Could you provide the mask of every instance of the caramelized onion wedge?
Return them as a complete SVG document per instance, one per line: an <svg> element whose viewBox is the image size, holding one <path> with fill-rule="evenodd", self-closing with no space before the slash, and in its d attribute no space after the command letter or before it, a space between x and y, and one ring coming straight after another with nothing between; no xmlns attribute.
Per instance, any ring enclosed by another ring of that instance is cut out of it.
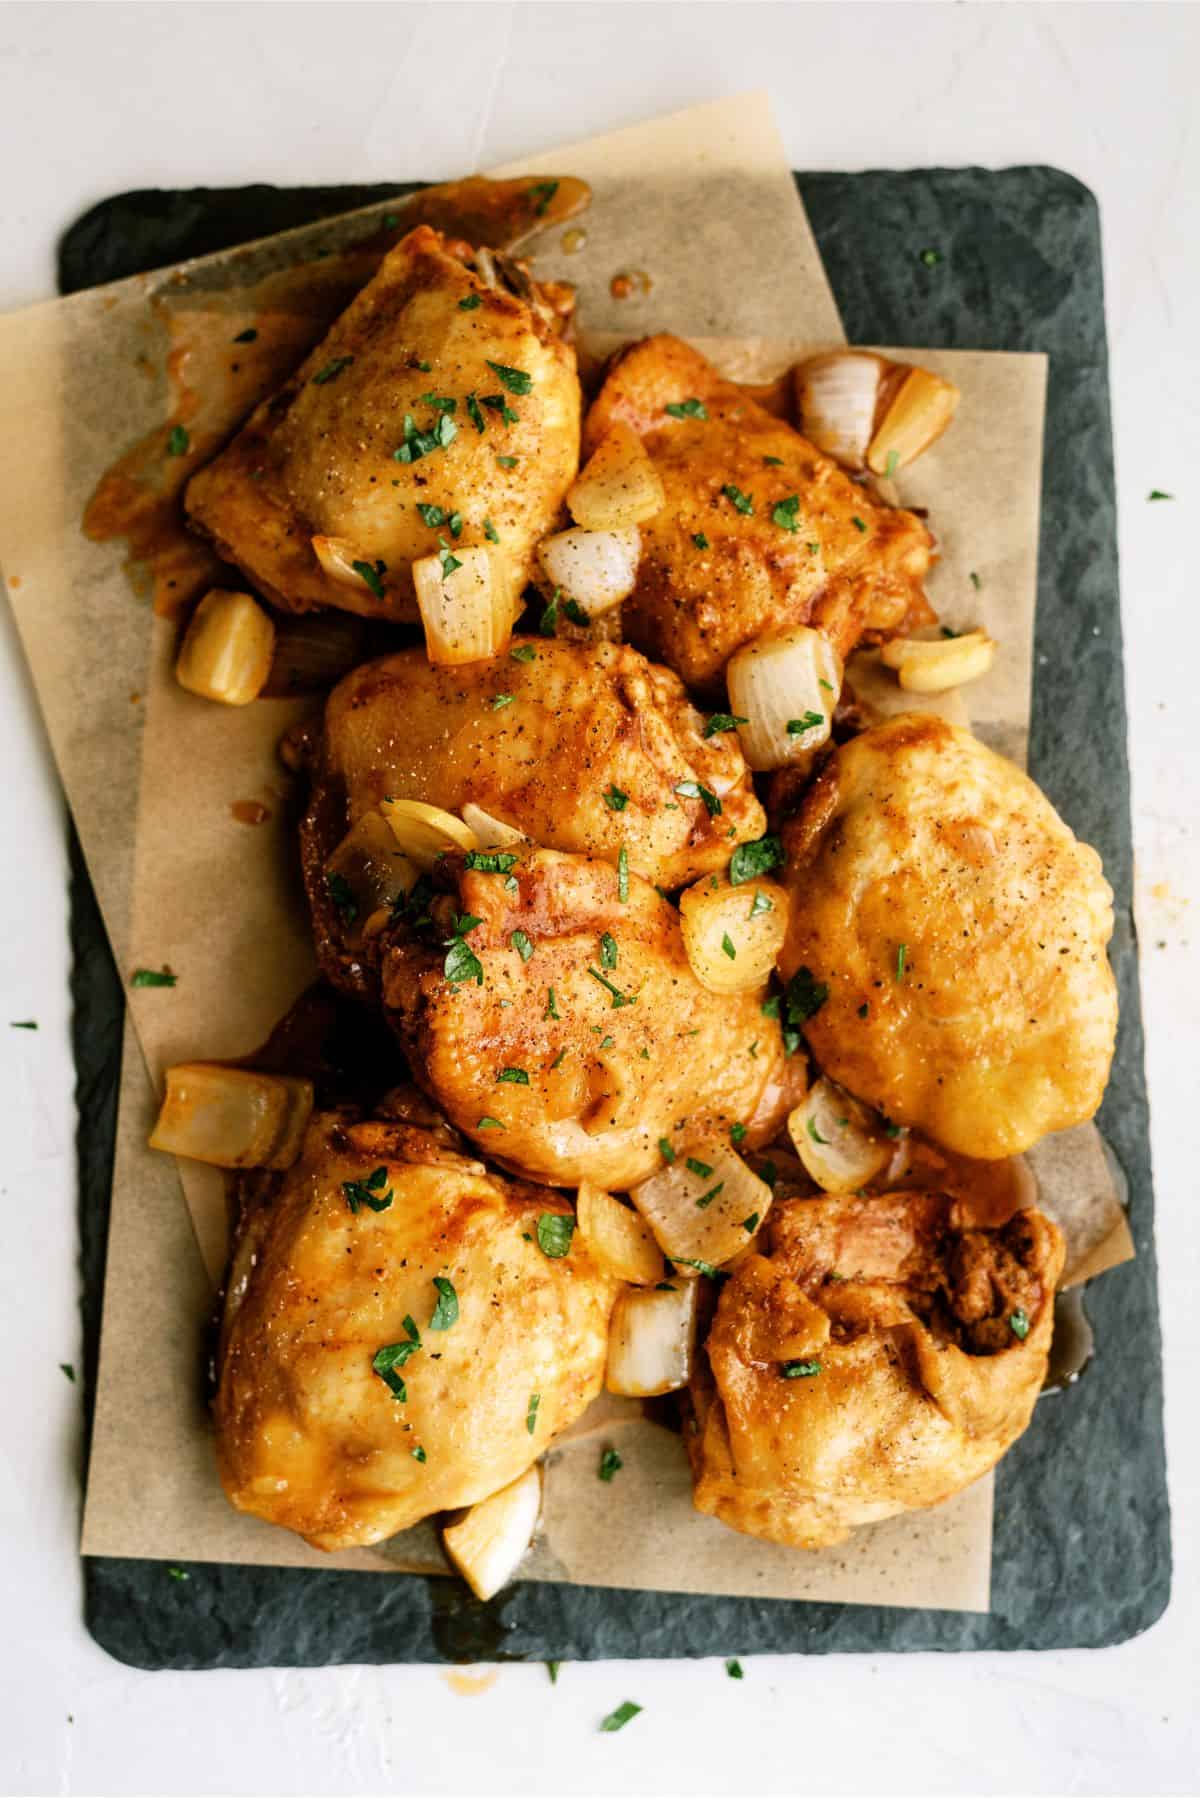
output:
<svg viewBox="0 0 1200 1798"><path fill-rule="evenodd" d="M734 886L708 875L683 892L679 902L683 944L692 970L702 985L712 992L744 992L762 985L772 972L788 929L788 891L771 880L760 878Z"/></svg>
<svg viewBox="0 0 1200 1798"><path fill-rule="evenodd" d="M315 1099L311 1081L232 1067L197 1062L180 1064L167 1070L165 1096L149 1143L152 1148L224 1168L287 1168L297 1159Z"/></svg>
<svg viewBox="0 0 1200 1798"><path fill-rule="evenodd" d="M875 430L876 413L881 388L890 366L885 358L867 351L839 350L815 357L797 367L795 378L797 407L803 434L819 449L848 469L863 469Z"/></svg>
<svg viewBox="0 0 1200 1798"><path fill-rule="evenodd" d="M487 659L508 649L515 616L509 583L501 578L494 553L486 546L445 548L441 553L418 559L412 565L412 576L425 633L427 657L433 665L456 665Z"/></svg>
<svg viewBox="0 0 1200 1798"><path fill-rule="evenodd" d="M926 370L914 366L903 376L888 403L867 451L867 464L874 474L884 476L908 465L926 450L949 426L961 397L959 388Z"/></svg>
<svg viewBox="0 0 1200 1798"><path fill-rule="evenodd" d="M595 531L619 530L642 523L660 511L664 503L664 486L640 439L628 424L619 421L608 431L567 493L567 506L576 524Z"/></svg>
<svg viewBox="0 0 1200 1798"><path fill-rule="evenodd" d="M418 866L398 845L395 834L379 810L366 812L344 837L326 864L326 881L345 925L352 933L356 924L360 927L381 908L390 909L398 898L410 891L418 878Z"/></svg>
<svg viewBox="0 0 1200 1798"><path fill-rule="evenodd" d="M576 1209L578 1228L596 1260L608 1274L635 1285L653 1285L664 1278L663 1256L649 1227L637 1212L624 1205L611 1194L586 1182L578 1188Z"/></svg>
<svg viewBox="0 0 1200 1798"><path fill-rule="evenodd" d="M788 1130L800 1160L814 1181L827 1193L857 1192L884 1167L890 1158L893 1147L876 1115L826 1077L813 1084L802 1103L788 1116Z"/></svg>
<svg viewBox="0 0 1200 1798"><path fill-rule="evenodd" d="M484 850L503 850L523 843L527 840L521 831L496 818L474 803L469 801L463 804L461 809L463 822L475 836L478 847Z"/></svg>
<svg viewBox="0 0 1200 1798"><path fill-rule="evenodd" d="M880 660L898 673L900 687L908 691L920 693L938 693L960 686L987 673L993 665L997 645L984 630L978 629L957 637L930 640L897 638L885 643L880 650Z"/></svg>
<svg viewBox="0 0 1200 1798"><path fill-rule="evenodd" d="M721 1137L704 1136L675 1151L675 1160L630 1191L633 1202L648 1224L667 1259L680 1264L679 1274L686 1278L700 1273L704 1266L718 1267L742 1251L760 1226L771 1205L772 1191Z"/></svg>
<svg viewBox="0 0 1200 1798"><path fill-rule="evenodd" d="M188 626L176 665L177 683L193 694L231 706L245 705L256 699L268 681L275 644L275 627L270 617L248 593L212 588L199 603Z"/></svg>
<svg viewBox="0 0 1200 1798"><path fill-rule="evenodd" d="M690 1380L695 1342L698 1282L675 1278L664 1290L628 1288L618 1296L611 1323L605 1384L609 1392L622 1396L649 1397L680 1389Z"/></svg>
<svg viewBox="0 0 1200 1798"><path fill-rule="evenodd" d="M438 807L421 801L384 799L379 807L400 848L423 873L431 870L440 857L449 852L466 852L480 848L476 835L459 817Z"/></svg>
<svg viewBox="0 0 1200 1798"><path fill-rule="evenodd" d="M468 1509L459 1520L443 1529L443 1545L449 1558L479 1599L488 1600L514 1577L534 1535L541 1503L541 1470L535 1465L506 1487Z"/></svg>
<svg viewBox="0 0 1200 1798"><path fill-rule="evenodd" d="M589 620L604 615L629 595L636 585L640 548L640 531L635 527L610 530L570 529L542 540L538 547L538 557L545 583L581 608Z"/></svg>
<svg viewBox="0 0 1200 1798"><path fill-rule="evenodd" d="M843 677L841 658L825 634L804 625L785 632L763 637L735 652L726 670L732 712L748 720L737 727L746 762L756 771L770 771L801 759L828 739Z"/></svg>

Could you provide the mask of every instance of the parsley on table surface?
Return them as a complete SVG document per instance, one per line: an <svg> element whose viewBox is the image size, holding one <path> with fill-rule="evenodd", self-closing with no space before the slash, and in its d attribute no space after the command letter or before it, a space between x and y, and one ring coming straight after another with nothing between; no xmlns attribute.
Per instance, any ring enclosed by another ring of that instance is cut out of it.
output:
<svg viewBox="0 0 1200 1798"><path fill-rule="evenodd" d="M59 1365L60 1370L71 1383L76 1383L76 1372L73 1364L61 1363Z"/></svg>
<svg viewBox="0 0 1200 1798"><path fill-rule="evenodd" d="M189 1580L191 1576L189 1571L184 1568L177 1565L172 1565L167 1568L168 1575L173 1581L180 1582L185 1582Z"/></svg>
<svg viewBox="0 0 1200 1798"><path fill-rule="evenodd" d="M605 1447L602 1452L598 1468L598 1478L607 1483L611 1482L615 1475L623 1466L622 1456L614 1449L610 1447Z"/></svg>
<svg viewBox="0 0 1200 1798"><path fill-rule="evenodd" d="M1148 495L1148 501L1169 501L1174 499L1174 495L1159 489L1152 489Z"/></svg>
<svg viewBox="0 0 1200 1798"><path fill-rule="evenodd" d="M603 1719L599 1727L603 1733L614 1733L620 1730L642 1711L643 1707L632 1701L624 1701Z"/></svg>
<svg viewBox="0 0 1200 1798"><path fill-rule="evenodd" d="M560 1661L551 1660L544 1663L548 1672L551 1683L556 1685L558 1678L559 1672L561 1665Z"/></svg>
<svg viewBox="0 0 1200 1798"><path fill-rule="evenodd" d="M23 1030L36 1031L39 1027L36 1020L18 1020L10 1021L9 1027Z"/></svg>
<svg viewBox="0 0 1200 1798"><path fill-rule="evenodd" d="M555 1259L565 1257L569 1252L576 1225L574 1217L565 1213L544 1212L539 1215L536 1231L539 1248L549 1258Z"/></svg>
<svg viewBox="0 0 1200 1798"><path fill-rule="evenodd" d="M939 250L931 247L925 247L919 253L919 259L926 268L932 268L940 264L943 259L942 254Z"/></svg>
<svg viewBox="0 0 1200 1798"><path fill-rule="evenodd" d="M178 976L165 967L161 971L144 968L135 969L131 978L131 983L134 988L146 988L173 987L177 984Z"/></svg>
<svg viewBox="0 0 1200 1798"><path fill-rule="evenodd" d="M725 1663L725 1669L728 1676L734 1679L740 1680L744 1677L742 1665L738 1659L735 1658L731 1659L727 1659Z"/></svg>

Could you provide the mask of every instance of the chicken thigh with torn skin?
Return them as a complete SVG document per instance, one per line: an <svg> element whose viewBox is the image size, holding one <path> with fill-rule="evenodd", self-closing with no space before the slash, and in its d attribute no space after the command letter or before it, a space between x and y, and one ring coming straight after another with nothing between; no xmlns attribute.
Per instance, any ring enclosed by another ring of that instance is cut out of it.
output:
<svg viewBox="0 0 1200 1798"><path fill-rule="evenodd" d="M767 1252L745 1257L721 1292L714 1323L693 1381L694 1429L684 1431L693 1465L695 1506L741 1532L792 1546L815 1548L842 1542L855 1527L945 1500L986 1473L1026 1429L1046 1374L1064 1245L1056 1226L1037 1210L1020 1210L999 1228L973 1228L967 1208L943 1194L908 1192L871 1196L777 1201L766 1226Z"/></svg>
<svg viewBox="0 0 1200 1798"><path fill-rule="evenodd" d="M382 936L381 968L384 1005L418 1080L456 1126L495 1161L529 1178L565 1186L587 1181L612 1190L625 1190L661 1166L659 1139L682 1140L676 1133L745 1126L750 1149L776 1135L789 1106L789 1082L779 1022L761 1014L763 990L717 995L702 987L687 964L677 911L646 882L595 859L535 849L490 872L464 866L462 857L446 857L435 879L448 891L416 901L430 924L395 923Z"/></svg>
<svg viewBox="0 0 1200 1798"><path fill-rule="evenodd" d="M589 454L616 423L626 423L640 436L664 487L662 510L641 524L641 555L635 589L621 611L627 638L674 669L691 688L716 692L726 662L736 650L769 632L805 624L823 631L844 659L860 640L910 632L935 617L920 587L933 558L930 533L912 513L882 505L784 420L770 414L741 387L723 377L702 355L678 338L662 334L618 354L586 418L584 449Z"/></svg>

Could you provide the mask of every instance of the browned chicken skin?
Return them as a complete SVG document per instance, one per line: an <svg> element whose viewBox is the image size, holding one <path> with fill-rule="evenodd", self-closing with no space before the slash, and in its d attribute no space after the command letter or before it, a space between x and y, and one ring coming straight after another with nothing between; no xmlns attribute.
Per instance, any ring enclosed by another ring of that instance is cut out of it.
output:
<svg viewBox="0 0 1200 1798"><path fill-rule="evenodd" d="M673 668L692 688L713 691L732 652L766 632L804 623L824 630L844 657L864 635L900 633L934 617L920 587L932 559L930 534L911 513L882 506L784 421L771 415L682 340L662 334L638 344L617 357L585 420L585 452L590 452L615 422L625 422L641 436L665 488L664 508L641 526L642 550L636 589L622 610L629 639ZM705 416L672 417L665 407L699 400Z"/></svg>
<svg viewBox="0 0 1200 1798"><path fill-rule="evenodd" d="M741 1261L724 1290L694 1384L695 1428L688 1433L697 1507L745 1533L804 1548L836 1544L858 1526L947 1499L990 1469L1027 1427L1046 1372L1064 1244L1054 1224L1038 1211L1021 1210L997 1230L970 1228L958 1203L941 1194L908 1192L875 1197L777 1201L766 1229L771 1251Z"/></svg>
<svg viewBox="0 0 1200 1798"><path fill-rule="evenodd" d="M907 714L875 727L836 749L785 832L786 878L793 900L780 969L788 980L802 968L829 993L803 1027L822 1070L898 1124L914 1126L960 1154L986 1159L1019 1153L1044 1135L1091 1118L1102 1097L1113 1052L1117 1013L1115 984L1105 951L1113 927L1112 896L1095 851L1078 841L1030 779L971 735L935 717Z"/></svg>
<svg viewBox="0 0 1200 1798"><path fill-rule="evenodd" d="M234 1255L221 1340L215 1418L218 1462L226 1492L235 1507L296 1531L317 1547L331 1550L380 1541L436 1512L476 1502L517 1478L600 1391L616 1283L599 1271L577 1233L566 1255L551 1259L537 1245L538 1218L568 1209L557 1195L517 1187L445 1146L442 1134L395 1122L354 1122L319 1112L310 1126L301 1160L283 1178L277 1193L251 1206ZM420 1343L393 1363L390 1383L372 1366L381 1348L413 1342L414 1329ZM446 1290L447 1281L457 1307L439 1303Z"/></svg>
<svg viewBox="0 0 1200 1798"><path fill-rule="evenodd" d="M362 665L330 695L315 769L314 790L302 837L306 878L323 968L333 981L359 991L357 941L347 963L345 924L330 899L324 864L346 831L385 798L420 800L456 813L469 801L541 846L616 860L624 847L632 870L659 887L672 888L725 866L736 843L760 837L766 826L734 731L704 737L704 722L676 676L626 646L530 639L512 655L457 668L433 667L420 650L408 651ZM697 782L717 797L722 808L714 816L701 799L676 789Z"/></svg>
<svg viewBox="0 0 1200 1798"><path fill-rule="evenodd" d="M745 1124L751 1148L775 1135L787 1108L780 1024L761 1014L762 991L723 996L701 988L686 960L676 909L633 874L623 901L620 874L607 862L535 849L499 873L471 870L449 857L442 879L454 889L432 902L433 928L391 927L382 938L383 1001L419 1081L455 1124L492 1159L532 1179L569 1186L585 1180L622 1191L662 1165L658 1142L680 1131ZM455 919L475 919L461 940L478 963L478 975L454 943ZM449 953L466 972L456 983L446 973Z"/></svg>
<svg viewBox="0 0 1200 1798"><path fill-rule="evenodd" d="M290 611L328 605L374 617L416 619L411 563L451 541L450 516L462 520L455 543L470 547L497 538L495 559L514 602L528 576L535 542L553 526L578 462L580 401L574 354L560 336L561 318L519 271L506 283L504 262L481 250L472 267L427 224L408 232L285 387L258 407L231 445L191 480L186 497L190 518L273 604ZM312 548L313 536L334 538L373 570L382 598L352 572L346 581L326 573ZM440 509L442 524L426 522L417 506ZM395 459L408 443L409 460Z"/></svg>

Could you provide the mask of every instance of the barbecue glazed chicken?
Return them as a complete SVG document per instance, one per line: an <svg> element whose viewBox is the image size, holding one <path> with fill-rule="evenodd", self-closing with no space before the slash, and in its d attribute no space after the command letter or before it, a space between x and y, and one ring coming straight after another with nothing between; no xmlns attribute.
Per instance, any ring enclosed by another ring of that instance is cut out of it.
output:
<svg viewBox="0 0 1200 1798"><path fill-rule="evenodd" d="M408 914L428 915L429 925L400 921L383 932L381 964L384 1005L418 1081L451 1121L491 1159L531 1179L568 1186L584 1181L623 1191L662 1165L658 1143L686 1122L691 1130L745 1128L751 1149L776 1134L788 1109L779 1021L761 1015L762 988L732 995L707 991L692 973L683 945L678 912L650 884L603 861L541 849L484 859L492 868L467 867L472 857L446 857L434 881L449 890L410 901Z"/></svg>
<svg viewBox="0 0 1200 1798"><path fill-rule="evenodd" d="M364 664L340 683L328 700L312 798L302 837L306 878L323 970L339 985L362 990L358 941L330 897L326 864L347 833L386 798L420 800L458 814L468 802L542 847L599 856L615 864L623 847L631 870L666 890L725 867L735 843L760 837L766 827L734 731L704 737L704 722L676 676L626 646L533 639L517 645L518 654L456 667L434 667L418 649ZM676 789L699 783L721 801L715 816L701 800Z"/></svg>
<svg viewBox="0 0 1200 1798"><path fill-rule="evenodd" d="M492 252L449 243L430 226L419 226L402 239L288 383L258 407L229 447L191 480L186 497L190 518L277 608L299 613L321 605L389 619L417 619L411 564L448 546L490 546L497 587L517 608L537 540L553 526L578 463L580 398L573 350L562 340L558 291L538 288L519 266Z"/></svg>
<svg viewBox="0 0 1200 1798"><path fill-rule="evenodd" d="M694 1429L684 1431L693 1465L695 1506L745 1534L812 1549L840 1542L856 1527L949 1498L988 1471L1026 1428L1047 1370L1055 1289L1064 1257L1056 1225L1036 1210L1019 1211L999 1229L973 1229L960 1203L937 1193L902 1193L873 1198L828 1198L777 1202L764 1232L770 1247L741 1261L722 1291L714 1324L693 1382Z"/></svg>
<svg viewBox="0 0 1200 1798"><path fill-rule="evenodd" d="M773 416L684 342L666 335L647 339L617 357L586 418L584 448L590 454L616 423L625 423L640 436L665 490L663 509L641 525L641 556L634 591L622 609L626 636L701 692L714 690L731 653L764 633L804 624L824 631L844 658L861 639L909 631L934 618L920 586L931 562L932 540L923 523L906 511L884 507L784 421Z"/></svg>
<svg viewBox="0 0 1200 1798"><path fill-rule="evenodd" d="M349 1121L334 1113L317 1113L300 1157L273 1194L251 1204L233 1257L221 1339L215 1416L219 1467L226 1493L237 1508L298 1532L316 1547L332 1550L378 1542L438 1511L482 1500L520 1475L600 1391L616 1283L600 1272L577 1234L566 1253L551 1259L538 1244L538 1218L569 1210L560 1196L516 1186L446 1146L445 1133L398 1123Z"/></svg>
<svg viewBox="0 0 1200 1798"><path fill-rule="evenodd" d="M1091 1118L1103 1095L1115 1042L1118 998L1105 950L1113 929L1112 894L1095 850L1077 840L1033 782L967 732L933 717L907 714L867 731L835 750L785 830L786 882L792 893L789 930L779 965L786 979L805 969L810 992L828 992L803 1025L809 1045L825 1073L897 1124L913 1126L960 1154L986 1159L1017 1154L1043 1137Z"/></svg>

